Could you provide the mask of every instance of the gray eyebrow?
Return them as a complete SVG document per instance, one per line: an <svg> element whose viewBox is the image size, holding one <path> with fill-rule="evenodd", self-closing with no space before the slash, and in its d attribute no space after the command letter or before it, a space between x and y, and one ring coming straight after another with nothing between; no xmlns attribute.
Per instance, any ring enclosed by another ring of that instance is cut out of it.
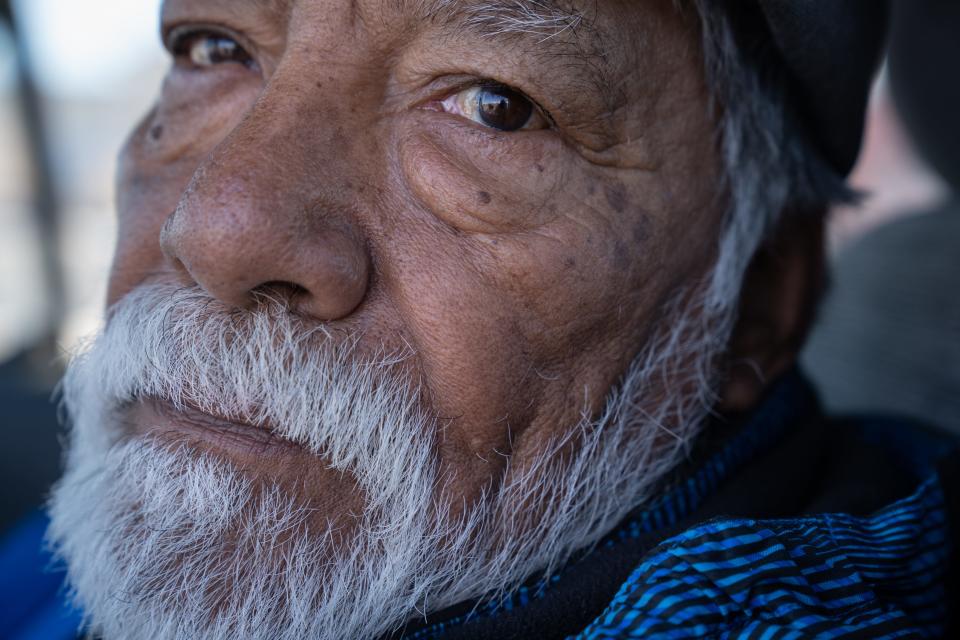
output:
<svg viewBox="0 0 960 640"><path fill-rule="evenodd" d="M580 11L562 8L537 0L508 0L504 2L483 2L472 5L466 11L466 25L486 33L491 37L503 35L533 35L544 41L558 37L568 31L575 33L584 22L584 16Z"/></svg>
<svg viewBox="0 0 960 640"><path fill-rule="evenodd" d="M589 26L590 22L581 10L568 6L563 6L554 0L483 0L472 2L468 0L409 0L418 6L419 13L434 19L444 20L459 28L469 30L488 38L515 36L536 37L540 43L557 38L565 34L575 36L577 31Z"/></svg>

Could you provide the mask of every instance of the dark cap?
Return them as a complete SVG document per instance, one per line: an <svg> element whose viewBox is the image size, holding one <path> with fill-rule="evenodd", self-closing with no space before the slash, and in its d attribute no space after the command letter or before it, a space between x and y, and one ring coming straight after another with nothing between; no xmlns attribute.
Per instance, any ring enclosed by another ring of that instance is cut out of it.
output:
<svg viewBox="0 0 960 640"><path fill-rule="evenodd" d="M772 55L778 55L787 73L791 91L789 97L797 103L792 106L815 146L834 169L842 175L849 173L857 158L862 139L866 109L873 77L879 63L885 42L889 9L886 0L752 0L752 4L762 17L773 47Z"/></svg>

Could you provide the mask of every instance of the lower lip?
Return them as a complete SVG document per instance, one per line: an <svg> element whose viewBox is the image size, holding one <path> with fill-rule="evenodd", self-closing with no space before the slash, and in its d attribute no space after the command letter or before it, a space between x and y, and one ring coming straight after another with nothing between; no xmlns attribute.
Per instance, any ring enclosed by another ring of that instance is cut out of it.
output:
<svg viewBox="0 0 960 640"><path fill-rule="evenodd" d="M145 399L137 402L128 409L134 432L139 435L179 436L245 457L252 456L287 456L305 453L301 447L289 441L280 438L266 427L258 427L217 417L192 408L178 409L167 402L157 399Z"/></svg>

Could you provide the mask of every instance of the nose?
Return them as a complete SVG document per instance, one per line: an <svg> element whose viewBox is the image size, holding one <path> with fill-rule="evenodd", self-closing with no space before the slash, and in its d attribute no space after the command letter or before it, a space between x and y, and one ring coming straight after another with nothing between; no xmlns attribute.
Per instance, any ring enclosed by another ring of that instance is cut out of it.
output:
<svg viewBox="0 0 960 640"><path fill-rule="evenodd" d="M356 221L355 203L339 202L336 167L319 168L317 157L294 130L298 124L285 114L265 113L262 102L214 151L194 175L190 185L161 231L160 243L166 258L183 274L215 298L232 307L248 307L254 303L258 290L281 289L292 294L289 299L297 312L324 321L337 320L349 315L364 299L369 281L369 260L363 235Z"/></svg>

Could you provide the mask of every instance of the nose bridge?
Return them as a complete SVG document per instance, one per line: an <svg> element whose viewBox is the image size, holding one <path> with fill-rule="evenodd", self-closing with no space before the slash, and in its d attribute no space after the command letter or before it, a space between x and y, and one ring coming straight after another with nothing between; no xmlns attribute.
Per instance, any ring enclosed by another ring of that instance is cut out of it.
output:
<svg viewBox="0 0 960 640"><path fill-rule="evenodd" d="M349 180L349 155L338 141L352 113L331 104L316 82L302 82L280 67L240 124L219 144L196 171L174 214L165 226L160 240L165 254L209 294L232 306L248 306L258 288L281 284L294 293L298 310L323 320L338 319L350 313L364 297L368 278L369 262L355 206L339 186Z"/></svg>

